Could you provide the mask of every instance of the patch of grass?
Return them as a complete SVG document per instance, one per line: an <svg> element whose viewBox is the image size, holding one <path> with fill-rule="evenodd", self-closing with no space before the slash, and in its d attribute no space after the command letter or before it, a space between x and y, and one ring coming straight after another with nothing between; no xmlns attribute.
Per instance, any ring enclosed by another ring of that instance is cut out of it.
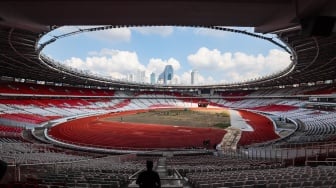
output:
<svg viewBox="0 0 336 188"><path fill-rule="evenodd" d="M219 117L229 117L229 114L225 112L220 112L222 113L216 113L216 116Z"/></svg>
<svg viewBox="0 0 336 188"><path fill-rule="evenodd" d="M230 123L216 123L218 124L214 124L214 127L220 128L224 129L230 127L231 126Z"/></svg>

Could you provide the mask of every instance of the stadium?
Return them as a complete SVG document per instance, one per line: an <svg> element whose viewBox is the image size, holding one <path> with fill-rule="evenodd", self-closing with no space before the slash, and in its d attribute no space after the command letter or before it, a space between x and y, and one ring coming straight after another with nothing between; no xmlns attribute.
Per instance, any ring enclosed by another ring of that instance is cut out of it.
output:
<svg viewBox="0 0 336 188"><path fill-rule="evenodd" d="M171 188L263 187L336 187L336 89L335 85L336 79L336 2L331 0L278 0L274 1L260 0L222 0L194 0L186 1L164 0L151 1L114 0L82 1L74 0L26 1L0 1L0 148L0 159L7 163L7 169L0 183L1 187L17 187L21 188L50 187L111 187L115 188L138 187L135 181L148 159L154 161L154 168L160 175L162 187ZM198 85L170 85L137 83L111 79L72 69L43 54L43 49L61 38L85 32L137 26L168 26L172 25L205 28L242 34L271 42L290 53L291 64L282 71L253 80L224 84ZM56 29L68 25L98 25L90 28L64 34L39 44L41 38ZM226 26L254 27L257 34L234 29ZM265 35L269 33L276 34L282 43L277 42Z"/></svg>

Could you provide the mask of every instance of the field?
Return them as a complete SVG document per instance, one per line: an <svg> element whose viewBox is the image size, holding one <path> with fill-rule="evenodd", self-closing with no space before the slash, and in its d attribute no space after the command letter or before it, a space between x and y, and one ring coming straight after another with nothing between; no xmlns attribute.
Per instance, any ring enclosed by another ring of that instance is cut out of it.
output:
<svg viewBox="0 0 336 188"><path fill-rule="evenodd" d="M105 119L106 121L119 122L141 123L148 124L156 124L174 126L202 127L212 127L225 128L229 125L230 121L228 111L221 109L214 109L210 110L206 109L201 109L195 108L197 109L161 109L151 110L144 112L140 112L135 114L131 114L125 115L118 117L110 117Z"/></svg>
<svg viewBox="0 0 336 188"><path fill-rule="evenodd" d="M229 119L227 112L223 110L191 109L170 109L168 110L139 110L122 112L77 119L63 123L51 128L47 133L54 139L78 145L103 148L122 149L139 149L180 148L203 147L204 141L209 141L209 148L221 142L227 130L220 128L223 125L228 125Z"/></svg>

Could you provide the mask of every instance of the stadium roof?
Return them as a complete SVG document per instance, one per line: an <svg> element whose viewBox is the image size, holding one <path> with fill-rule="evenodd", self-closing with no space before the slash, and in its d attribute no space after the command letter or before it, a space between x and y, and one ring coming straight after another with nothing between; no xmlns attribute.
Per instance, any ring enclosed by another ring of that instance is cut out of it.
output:
<svg viewBox="0 0 336 188"><path fill-rule="evenodd" d="M336 79L336 38L335 33L336 1L328 0L207 0L101 0L94 1L64 0L36 0L32 1L16 0L5 0L0 2L0 72L3 79L9 77L60 83L66 83L72 85L82 85L116 87L159 88L173 87L178 88L197 88L198 86L183 86L141 85L134 83L114 81L90 75L66 68L39 54L37 43L41 36L52 29L65 25L104 25L127 26L162 25L211 26L249 26L255 27L257 32L267 33L272 32L277 34L291 48L293 64L285 70L279 74L248 82L228 85L199 86L203 88L236 88L269 87L273 86L298 84Z"/></svg>

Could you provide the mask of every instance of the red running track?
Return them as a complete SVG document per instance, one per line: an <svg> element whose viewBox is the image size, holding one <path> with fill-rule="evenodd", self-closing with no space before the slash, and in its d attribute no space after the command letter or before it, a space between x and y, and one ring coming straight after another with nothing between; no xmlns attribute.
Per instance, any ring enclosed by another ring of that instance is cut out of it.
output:
<svg viewBox="0 0 336 188"><path fill-rule="evenodd" d="M249 145L251 144L264 142L280 138L275 132L272 122L266 117L252 112L242 110L238 110L242 118L246 120L249 125L255 130L253 131L242 131L242 134L240 139L238 143L239 146Z"/></svg>
<svg viewBox="0 0 336 188"><path fill-rule="evenodd" d="M61 124L54 127L49 130L49 135L53 138L64 142L87 146L101 147L105 148L126 149L168 148L170 148L203 147L203 140L210 140L210 145L219 144L226 132L224 129L206 128L199 128L176 126L170 126L154 124L127 123L125 122L107 122L102 119L111 116L119 116L135 112L129 112L98 116L91 117L75 120Z"/></svg>

